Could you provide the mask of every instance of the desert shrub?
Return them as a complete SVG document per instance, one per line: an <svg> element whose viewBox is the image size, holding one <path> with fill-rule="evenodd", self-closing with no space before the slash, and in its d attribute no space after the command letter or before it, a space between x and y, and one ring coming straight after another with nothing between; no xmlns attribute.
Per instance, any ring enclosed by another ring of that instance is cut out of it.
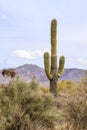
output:
<svg viewBox="0 0 87 130"><path fill-rule="evenodd" d="M38 82L34 79L30 82L29 87L30 88L33 90L38 91L39 90L39 86Z"/></svg>
<svg viewBox="0 0 87 130"><path fill-rule="evenodd" d="M81 87L83 88L78 88L76 92L75 92L71 95L70 95L66 101L66 104L64 110L64 115L63 115L65 119L65 121L67 124L68 129L71 128L71 130L86 130L87 128L87 99L86 101L87 97L87 88Z"/></svg>
<svg viewBox="0 0 87 130"><path fill-rule="evenodd" d="M65 81L61 80L63 81L59 81L58 84L58 90L65 90L66 88L66 86Z"/></svg>
<svg viewBox="0 0 87 130"><path fill-rule="evenodd" d="M5 78L5 76L9 77L10 76L12 78L14 78L16 74L16 73L15 69L9 68L11 69L4 69L2 70L2 74Z"/></svg>
<svg viewBox="0 0 87 130"><path fill-rule="evenodd" d="M75 88L75 84L71 81L69 80L65 80L67 81L61 80L63 81L59 81L58 84L58 90L66 90Z"/></svg>
<svg viewBox="0 0 87 130"><path fill-rule="evenodd" d="M33 81L29 83L23 82L25 81L16 80L14 81L12 81L8 87L4 88L0 88L0 129L3 130L33 130L37 129L37 123L42 129L42 125L44 127L53 128L57 120L58 114L55 104L55 100L52 94L48 93L48 94L41 93L39 90L38 84L37 83ZM39 127L38 128L39 130Z"/></svg>
<svg viewBox="0 0 87 130"><path fill-rule="evenodd" d="M41 87L40 89L42 93L48 93L49 92L49 88L47 87Z"/></svg>

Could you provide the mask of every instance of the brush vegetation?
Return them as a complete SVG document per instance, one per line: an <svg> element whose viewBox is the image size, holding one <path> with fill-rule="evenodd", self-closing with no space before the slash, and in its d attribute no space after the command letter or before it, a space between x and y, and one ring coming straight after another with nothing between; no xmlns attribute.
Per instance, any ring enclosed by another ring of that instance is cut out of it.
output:
<svg viewBox="0 0 87 130"><path fill-rule="evenodd" d="M0 89L0 129L3 130L86 130L87 128L87 88L85 82L85 78L81 80L81 81L77 83L73 83L73 82L69 80L67 81L62 81L58 82L58 96L55 98L51 92L50 94L49 87L42 87L35 81L37 80L33 80L29 83L24 82L26 81L22 81L17 78L16 80L12 80L8 85L4 87L4 84Z"/></svg>
<svg viewBox="0 0 87 130"><path fill-rule="evenodd" d="M7 87L0 88L0 129L3 130L35 130L40 127L40 129L44 128L53 128L58 118L58 112L56 108L55 101L55 99L53 95L49 93L45 94L40 91L38 83L32 80L30 83L27 83L18 79L15 79L17 80L11 82Z"/></svg>

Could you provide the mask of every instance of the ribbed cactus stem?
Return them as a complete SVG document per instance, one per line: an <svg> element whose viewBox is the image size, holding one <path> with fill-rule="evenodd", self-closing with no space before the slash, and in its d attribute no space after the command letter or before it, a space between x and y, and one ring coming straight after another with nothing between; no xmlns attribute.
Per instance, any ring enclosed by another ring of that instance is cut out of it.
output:
<svg viewBox="0 0 87 130"><path fill-rule="evenodd" d="M59 60L59 65L58 72L58 76L59 78L62 74L64 70L65 58L64 56L61 56Z"/></svg>
<svg viewBox="0 0 87 130"><path fill-rule="evenodd" d="M51 66L50 63L50 57L48 52L47 51L44 55L44 63L45 71L47 76L50 81L50 92L52 92L56 97L57 95L57 84L58 78L62 75L64 68L65 59L64 56L61 56L59 62L59 68L57 71L57 39L56 41L57 37L56 39L57 35L57 23L56 19L53 19L51 23Z"/></svg>
<svg viewBox="0 0 87 130"><path fill-rule="evenodd" d="M45 71L48 78L49 79L51 80L53 77L50 73L50 61L49 54L50 53L46 52L44 54L44 59Z"/></svg>
<svg viewBox="0 0 87 130"><path fill-rule="evenodd" d="M57 70L57 44L56 40L57 28L57 22L54 18L51 23L51 74L53 75Z"/></svg>
<svg viewBox="0 0 87 130"><path fill-rule="evenodd" d="M57 22L54 18L51 23L51 56L56 56L57 54L57 44L55 43L57 43L56 39L57 29Z"/></svg>

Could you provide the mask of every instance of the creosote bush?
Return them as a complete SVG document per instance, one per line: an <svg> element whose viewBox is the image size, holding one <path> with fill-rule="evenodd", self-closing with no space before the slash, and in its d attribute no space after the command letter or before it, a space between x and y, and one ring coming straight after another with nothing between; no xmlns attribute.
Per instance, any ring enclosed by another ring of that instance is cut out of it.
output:
<svg viewBox="0 0 87 130"><path fill-rule="evenodd" d="M47 128L53 128L58 118L58 113L55 104L55 100L52 94L49 93L45 94L40 92L42 91L39 91L39 87L37 83L33 81L29 83L23 82L25 81L16 80L11 82L11 83L8 87L4 88L0 88L0 129L3 130L33 130L37 129L37 125L40 126L41 126L40 129L41 130L42 127ZM39 127L38 129L39 130Z"/></svg>

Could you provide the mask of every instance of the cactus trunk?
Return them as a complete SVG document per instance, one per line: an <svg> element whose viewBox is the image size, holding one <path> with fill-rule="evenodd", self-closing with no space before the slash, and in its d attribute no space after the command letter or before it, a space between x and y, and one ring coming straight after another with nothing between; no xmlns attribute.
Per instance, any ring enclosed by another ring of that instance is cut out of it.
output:
<svg viewBox="0 0 87 130"><path fill-rule="evenodd" d="M52 92L56 97L57 95L57 87L58 89L57 85L58 79L62 74L64 69L64 64L65 60L64 56L60 57L59 65L59 69L57 71L57 40L56 36L57 32L57 22L54 18L51 23L51 67L50 64L49 53L48 52L44 53L44 61L45 71L47 76L50 81L50 92Z"/></svg>
<svg viewBox="0 0 87 130"><path fill-rule="evenodd" d="M57 75L53 75L53 79L51 80L50 81L50 92L54 94L54 96L57 96L57 87L58 89L57 84L58 79Z"/></svg>

